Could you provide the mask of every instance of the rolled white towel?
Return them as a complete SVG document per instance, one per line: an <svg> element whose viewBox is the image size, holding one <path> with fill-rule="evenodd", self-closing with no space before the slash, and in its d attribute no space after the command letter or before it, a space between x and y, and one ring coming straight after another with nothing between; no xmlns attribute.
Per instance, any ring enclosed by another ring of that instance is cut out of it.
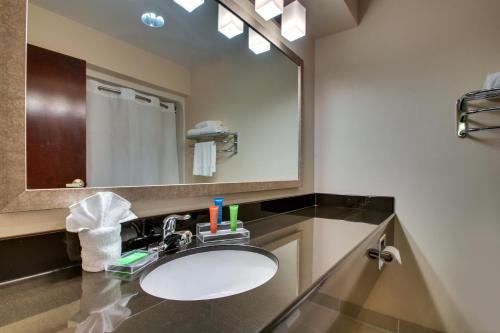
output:
<svg viewBox="0 0 500 333"><path fill-rule="evenodd" d="M196 128L198 129L206 127L221 127L222 125L222 121L218 120L206 120L208 121L203 121L196 124L195 127Z"/></svg>
<svg viewBox="0 0 500 333"><path fill-rule="evenodd" d="M82 267L85 271L92 272L98 272L104 270L106 265L120 257L121 253L121 225L113 227L105 227L92 230L86 230L79 232L79 236L81 247Z"/></svg>
<svg viewBox="0 0 500 333"><path fill-rule="evenodd" d="M99 192L69 207L71 213L66 217L66 229L70 232L78 232L81 246L82 267L85 271L96 272L101 271L105 268L106 264L110 263L120 257L121 253L121 223L133 219L138 218L130 210L131 205L128 201L112 192Z"/></svg>
<svg viewBox="0 0 500 333"><path fill-rule="evenodd" d="M496 72L498 73L493 73L488 75L486 78L483 89L500 89L500 72Z"/></svg>

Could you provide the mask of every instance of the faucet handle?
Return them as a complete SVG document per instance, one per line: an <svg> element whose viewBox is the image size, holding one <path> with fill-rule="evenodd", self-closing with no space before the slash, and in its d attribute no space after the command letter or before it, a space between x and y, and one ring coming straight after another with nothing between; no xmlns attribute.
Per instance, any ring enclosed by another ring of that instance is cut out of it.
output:
<svg viewBox="0 0 500 333"><path fill-rule="evenodd" d="M166 218L175 218L177 220L186 221L184 220L188 220L192 217L188 214L184 215L180 215L174 214L175 215L171 215Z"/></svg>
<svg viewBox="0 0 500 333"><path fill-rule="evenodd" d="M176 224L177 220L181 220L181 221L190 219L192 217L189 215L179 215L173 214L175 215L170 215L166 217L163 221L163 226L162 239L160 243L158 248L162 250L162 251L166 249L168 246L166 243L167 238L171 235L175 233L176 229Z"/></svg>
<svg viewBox="0 0 500 333"><path fill-rule="evenodd" d="M183 221L187 220L191 218L191 216L187 214L185 215L180 215L174 214L166 217L163 221L163 228L166 233L167 231L171 233L175 232L176 226L176 221L178 220ZM164 235L165 237L165 232Z"/></svg>

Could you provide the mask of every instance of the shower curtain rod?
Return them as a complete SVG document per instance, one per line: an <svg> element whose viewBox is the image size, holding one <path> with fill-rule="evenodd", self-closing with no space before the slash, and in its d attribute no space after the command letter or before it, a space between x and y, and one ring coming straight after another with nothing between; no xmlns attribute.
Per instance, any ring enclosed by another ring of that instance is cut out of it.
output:
<svg viewBox="0 0 500 333"><path fill-rule="evenodd" d="M120 94L121 94L121 90L118 88L113 88L101 85L97 87L99 91L103 91L102 90L113 93ZM135 97L136 99L144 101L150 103L152 102L151 99L140 95L138 95L136 93ZM161 106L168 109L170 107L169 106L165 104L160 102L160 106ZM174 112L176 112L176 108L174 103Z"/></svg>

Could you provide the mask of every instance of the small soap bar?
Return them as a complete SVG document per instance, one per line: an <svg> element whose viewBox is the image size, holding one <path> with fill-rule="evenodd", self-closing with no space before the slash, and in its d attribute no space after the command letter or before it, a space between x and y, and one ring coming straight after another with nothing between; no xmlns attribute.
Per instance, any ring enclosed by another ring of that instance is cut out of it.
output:
<svg viewBox="0 0 500 333"><path fill-rule="evenodd" d="M134 274L158 259L159 255L158 252L150 252L143 250L134 250L129 252L122 254L122 256L111 264L106 265L105 269L106 271L122 273L130 274Z"/></svg>
<svg viewBox="0 0 500 333"><path fill-rule="evenodd" d="M141 259L145 257L150 253L141 251L136 251L121 257L118 261L118 263L122 265L129 265L136 261Z"/></svg>

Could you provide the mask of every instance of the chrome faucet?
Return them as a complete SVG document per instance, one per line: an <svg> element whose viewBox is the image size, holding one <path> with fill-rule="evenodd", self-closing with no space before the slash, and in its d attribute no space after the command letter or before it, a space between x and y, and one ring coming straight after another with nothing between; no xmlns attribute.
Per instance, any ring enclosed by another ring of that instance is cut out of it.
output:
<svg viewBox="0 0 500 333"><path fill-rule="evenodd" d="M175 233L177 220L182 221L183 221L187 220L191 218L191 216L186 214L187 215L170 215L166 217L163 221L162 234L162 239L159 245L160 250L165 250L166 248L166 244L165 242L167 238L168 237Z"/></svg>

